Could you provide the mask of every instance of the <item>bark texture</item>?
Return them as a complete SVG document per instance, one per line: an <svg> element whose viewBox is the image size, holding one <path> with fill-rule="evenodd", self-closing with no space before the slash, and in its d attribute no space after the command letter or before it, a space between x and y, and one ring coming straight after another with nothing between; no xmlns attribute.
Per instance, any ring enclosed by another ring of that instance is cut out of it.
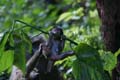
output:
<svg viewBox="0 0 120 80"><path fill-rule="evenodd" d="M102 25L101 26L101 31L104 42L106 49L107 50L112 51L113 53L117 51L120 47L120 0L96 0L97 3L98 13L101 20ZM118 56L118 63L117 67L113 70L112 76L112 80L120 80L120 76L119 74L120 68L119 70L120 66L119 65L120 59Z"/></svg>

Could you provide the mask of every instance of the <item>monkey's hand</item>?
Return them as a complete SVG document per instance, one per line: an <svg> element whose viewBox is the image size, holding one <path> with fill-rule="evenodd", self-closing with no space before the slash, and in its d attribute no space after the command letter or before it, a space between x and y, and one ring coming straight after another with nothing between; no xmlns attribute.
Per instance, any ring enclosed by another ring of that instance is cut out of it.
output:
<svg viewBox="0 0 120 80"><path fill-rule="evenodd" d="M59 55L51 55L49 59L50 59L48 62L47 68L47 72L50 72L52 68L55 61L61 60L69 56L70 56L74 55L74 51L68 51L63 53L62 53Z"/></svg>

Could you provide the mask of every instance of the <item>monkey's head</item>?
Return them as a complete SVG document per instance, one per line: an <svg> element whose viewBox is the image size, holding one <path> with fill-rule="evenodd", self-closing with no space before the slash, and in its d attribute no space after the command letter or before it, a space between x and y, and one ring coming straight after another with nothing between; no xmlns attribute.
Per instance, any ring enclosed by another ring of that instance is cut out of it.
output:
<svg viewBox="0 0 120 80"><path fill-rule="evenodd" d="M55 39L57 40L61 40L62 36L63 36L63 32L62 28L58 27L53 28L50 32L50 35Z"/></svg>

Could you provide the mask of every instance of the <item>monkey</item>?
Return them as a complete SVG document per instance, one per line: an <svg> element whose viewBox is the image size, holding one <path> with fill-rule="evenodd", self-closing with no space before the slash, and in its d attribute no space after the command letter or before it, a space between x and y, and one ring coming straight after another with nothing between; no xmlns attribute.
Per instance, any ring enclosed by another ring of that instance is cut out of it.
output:
<svg viewBox="0 0 120 80"><path fill-rule="evenodd" d="M33 47L32 54L28 57L30 58L27 58L26 69L25 80L54 80L52 79L57 80L62 80L64 79L60 76L60 72L59 72L57 67L55 66L54 65L55 61L56 61L66 58L68 56L70 56L74 54L74 51L72 51L62 52L64 48L65 44L65 36L62 29L63 28L57 27L50 29L48 41L43 40L38 34L37 38L39 39L35 39L36 37L32 39L32 43ZM27 56L28 56L27 54L26 58Z"/></svg>

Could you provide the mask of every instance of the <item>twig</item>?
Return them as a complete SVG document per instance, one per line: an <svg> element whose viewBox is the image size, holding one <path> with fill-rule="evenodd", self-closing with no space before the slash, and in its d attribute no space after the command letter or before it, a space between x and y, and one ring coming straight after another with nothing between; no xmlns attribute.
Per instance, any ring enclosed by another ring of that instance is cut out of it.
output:
<svg viewBox="0 0 120 80"><path fill-rule="evenodd" d="M37 30L41 31L43 33L48 34L48 32L46 32L40 29L40 27L38 28L29 24L19 20L15 20L15 22L19 22L26 25L28 27L30 27Z"/></svg>
<svg viewBox="0 0 120 80"><path fill-rule="evenodd" d="M29 24L19 20L15 20L15 22L19 22L26 25L28 27L30 27L37 30L41 31L42 33L49 34L49 33L44 31L39 28L33 26ZM78 45L79 44L70 39L65 36L65 40L67 40L71 43L76 44L74 45Z"/></svg>
<svg viewBox="0 0 120 80"><path fill-rule="evenodd" d="M77 45L79 44L70 39L66 37L64 38L69 41L69 42L74 44Z"/></svg>

